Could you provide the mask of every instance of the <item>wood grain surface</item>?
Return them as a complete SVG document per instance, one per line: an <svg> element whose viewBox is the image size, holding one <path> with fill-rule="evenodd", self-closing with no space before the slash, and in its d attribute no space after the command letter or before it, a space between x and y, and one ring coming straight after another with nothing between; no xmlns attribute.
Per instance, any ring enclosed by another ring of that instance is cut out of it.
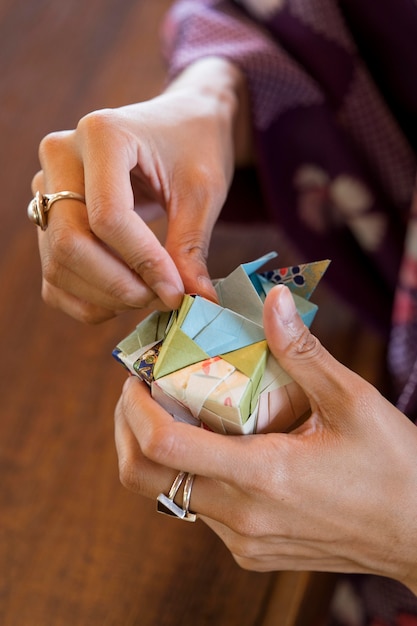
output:
<svg viewBox="0 0 417 626"><path fill-rule="evenodd" d="M38 168L37 148L40 140L49 131L74 127L81 116L94 109L121 105L154 96L164 83L164 67L159 50L158 27L169 0L67 0L63 3L44 0L2 0L0 7L0 129L1 171L0 284L1 288L0 325L2 354L0 381L0 622L4 626L250 626L275 623L284 625L286 599L305 577L287 586L279 584L286 574L261 574L240 570L220 541L202 523L186 524L155 514L155 504L126 491L119 482L113 438L113 412L125 374L111 356L112 347L135 326L138 316L133 313L97 327L87 327L44 305L40 296L40 274L35 227L25 218L31 179ZM219 229L213 267L219 272L247 259L250 247L242 248L242 230ZM340 312L339 325L320 323L342 357L352 341L337 341L339 326L351 321L349 313ZM270 249L270 229L251 239L262 253ZM312 624L307 608L303 607L304 623Z"/></svg>

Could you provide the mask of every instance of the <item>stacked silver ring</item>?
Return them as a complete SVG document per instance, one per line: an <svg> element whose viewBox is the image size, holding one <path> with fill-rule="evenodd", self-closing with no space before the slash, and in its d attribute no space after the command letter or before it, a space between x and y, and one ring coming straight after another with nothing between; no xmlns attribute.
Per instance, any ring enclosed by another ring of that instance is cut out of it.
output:
<svg viewBox="0 0 417 626"><path fill-rule="evenodd" d="M195 522L197 518L197 515L189 510L192 488L195 475L181 471L176 477L167 495L160 493L157 498L157 511L161 513L181 519L185 521ZM184 486L182 507L176 504L174 500L184 480L185 480Z"/></svg>

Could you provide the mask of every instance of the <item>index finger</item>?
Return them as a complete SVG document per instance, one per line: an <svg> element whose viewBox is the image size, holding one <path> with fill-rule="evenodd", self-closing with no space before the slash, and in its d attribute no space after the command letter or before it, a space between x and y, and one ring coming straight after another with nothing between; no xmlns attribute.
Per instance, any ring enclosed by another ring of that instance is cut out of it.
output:
<svg viewBox="0 0 417 626"><path fill-rule="evenodd" d="M173 309L178 307L184 292L182 280L173 260L155 235L134 210L134 196L129 173L137 166L138 156L138 147L135 140L120 128L115 128L114 122L109 122L104 112L86 117L80 126L81 148L84 163L85 193L90 227L94 234L116 252L133 271L145 282L167 307ZM156 196L160 182L155 172L150 172L149 176ZM149 155L148 169L156 169Z"/></svg>
<svg viewBox="0 0 417 626"><path fill-rule="evenodd" d="M159 464L173 468L180 468L184 471L231 484L241 488L252 483L254 466L262 456L259 452L264 435L227 436L208 431L202 428L176 421L150 396L148 388L135 377L129 377L124 386L120 404L121 413L127 421L139 444L142 452L147 458ZM250 456L254 463L241 462L237 469L237 459L246 460ZM257 448L258 452L252 451L253 446Z"/></svg>

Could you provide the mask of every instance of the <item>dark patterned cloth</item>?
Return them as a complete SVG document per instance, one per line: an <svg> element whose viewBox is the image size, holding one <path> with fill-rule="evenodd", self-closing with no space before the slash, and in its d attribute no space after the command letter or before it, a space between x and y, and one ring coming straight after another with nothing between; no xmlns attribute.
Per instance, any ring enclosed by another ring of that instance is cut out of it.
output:
<svg viewBox="0 0 417 626"><path fill-rule="evenodd" d="M416 173L417 135L417 5L416 0L382 0L378 2L356 0L178 0L169 13L164 28L164 43L172 77L195 60L212 55L227 58L239 66L247 77L251 101L259 177L271 220L279 224L297 245L303 262L325 257L333 259L326 279L357 309L363 318L381 330L388 339L388 362L396 393L391 398L413 420L417 420L417 195L413 196ZM417 601L414 596L395 583L360 577L362 593L377 625L416 625ZM379 614L371 601L383 586L388 605Z"/></svg>

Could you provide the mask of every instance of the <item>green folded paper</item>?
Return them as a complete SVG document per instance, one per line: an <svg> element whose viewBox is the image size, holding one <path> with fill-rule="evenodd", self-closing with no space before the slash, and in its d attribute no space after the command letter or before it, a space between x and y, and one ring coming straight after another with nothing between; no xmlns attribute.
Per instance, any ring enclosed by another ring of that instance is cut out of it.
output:
<svg viewBox="0 0 417 626"><path fill-rule="evenodd" d="M118 344L112 355L130 371L147 382L155 399L177 419L203 425L217 432L228 434L243 434L257 432L260 423L263 430L276 416L266 414L279 404L277 395L292 381L269 352L262 324L263 302L268 292L278 283L286 283L292 292L298 310L307 327L313 320L318 307L308 300L328 266L329 261L322 261L261 273L257 271L266 263L277 255L274 251L257 260L239 266L227 277L214 282L219 305L198 296L185 295L181 307L170 313L154 312L137 326L135 330Z"/></svg>

